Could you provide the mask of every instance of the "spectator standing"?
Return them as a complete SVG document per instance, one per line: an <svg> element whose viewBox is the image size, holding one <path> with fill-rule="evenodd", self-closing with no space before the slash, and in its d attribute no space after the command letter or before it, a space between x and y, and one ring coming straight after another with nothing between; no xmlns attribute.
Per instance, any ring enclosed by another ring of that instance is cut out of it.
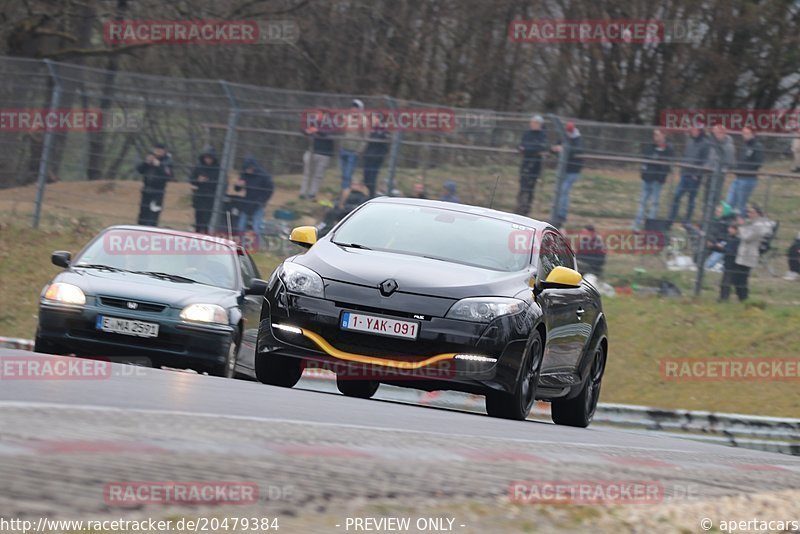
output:
<svg viewBox="0 0 800 534"><path fill-rule="evenodd" d="M656 128L653 132L653 143L646 146L642 157L653 161L641 165L641 172L642 186L639 209L633 225L634 230L640 230L646 210L648 212L648 218L655 219L658 213L661 190L671 169L670 163L674 157L674 152L672 148L667 142L663 131Z"/></svg>
<svg viewBox="0 0 800 534"><path fill-rule="evenodd" d="M724 252L721 247L724 243L727 237L728 229L734 222L736 217L728 203L723 201L715 208L715 217L709 229L709 236L707 243L710 253L706 260L705 265L705 270L715 270L720 262L724 259Z"/></svg>
<svg viewBox="0 0 800 534"><path fill-rule="evenodd" d="M317 120L305 128L304 132L311 140L310 146L303 155L303 179L300 192L300 198L315 200L319 190L325 172L329 165L334 153L334 141L330 136L327 128L321 126L324 116L321 111L312 116Z"/></svg>
<svg viewBox="0 0 800 534"><path fill-rule="evenodd" d="M240 234L247 231L249 224L257 234L261 235L266 204L273 194L274 186L271 174L262 167L253 156L248 155L243 160L240 178L234 187L235 192L244 189L244 197L240 204L240 211L237 229Z"/></svg>
<svg viewBox="0 0 800 534"><path fill-rule="evenodd" d="M558 198L555 219L552 223L556 228L561 228L566 221L568 215L569 203L569 197L571 189L578 179L583 166L582 153L584 148L581 133L572 121L565 123L567 160L564 179L561 182L557 197ZM555 153L560 153L564 150L565 146L560 144L551 147L551 151Z"/></svg>
<svg viewBox="0 0 800 534"><path fill-rule="evenodd" d="M740 300L746 299L746 294L743 289L746 285L746 279L748 275L749 268L741 266L736 263L737 252L740 245L740 239L737 234L738 228L736 224L732 224L727 227L727 234L724 240L718 241L715 245L715 250L723 255L723 275L720 284L719 302L727 302L729 299L731 286L733 285Z"/></svg>
<svg viewBox="0 0 800 534"><path fill-rule="evenodd" d="M676 221L682 197L688 194L687 208L684 223L690 222L694 211L696 197L704 172L697 169L682 167L679 183L675 191L671 209L668 217L670 225ZM692 127L689 131L689 135L682 158L684 165L703 166L707 163L710 147L709 142L702 127Z"/></svg>
<svg viewBox="0 0 800 534"><path fill-rule="evenodd" d="M345 131L345 136L342 140L340 149L341 187L342 193L351 187L352 176L357 166L359 158L367 143L367 119L364 113L364 103L359 99L353 99L351 106L351 116L348 122L348 127Z"/></svg>
<svg viewBox="0 0 800 534"><path fill-rule="evenodd" d="M542 127L543 119L542 115L536 114L530 119L530 129L523 133L518 149L522 156L522 160L520 168L520 185L515 213L528 216L535 196L536 184L541 172L542 154L546 149L547 138L546 133Z"/></svg>
<svg viewBox="0 0 800 534"><path fill-rule="evenodd" d="M420 182L414 184L413 188L414 194L413 198L422 199L428 199L424 184Z"/></svg>
<svg viewBox="0 0 800 534"><path fill-rule="evenodd" d="M138 219L138 225L157 226L163 206L166 185L174 177L172 158L163 143L155 143L152 150L136 168L137 172L143 176L143 182Z"/></svg>
<svg viewBox="0 0 800 534"><path fill-rule="evenodd" d="M787 250L788 266L789 269L783 278L789 281L795 281L800 279L800 233L798 233L792 243Z"/></svg>
<svg viewBox="0 0 800 534"><path fill-rule="evenodd" d="M800 127L796 131L795 136L791 143L791 151L793 155L793 166L790 172L800 172Z"/></svg>
<svg viewBox="0 0 800 534"><path fill-rule="evenodd" d="M209 233L209 222L211 217L220 171L218 160L213 147L205 147L198 159L198 163L191 172L189 179L192 190L192 204L195 211L195 231L201 233Z"/></svg>
<svg viewBox="0 0 800 534"><path fill-rule="evenodd" d="M727 283L727 289L721 287L720 300L727 301L730 290L729 286L733 285L740 301L747 300L749 292L748 280L751 269L758 266L760 251L759 251L762 240L772 232L772 222L765 218L759 207L751 205L748 210L748 218L746 222L740 215L737 220L738 228L737 236L739 240L735 255L735 265L731 271L733 273L726 279L723 273L723 283Z"/></svg>
<svg viewBox="0 0 800 534"><path fill-rule="evenodd" d="M370 197L374 197L376 192L377 177L384 160L389 150L389 133L384 124L380 123L376 123L369 135L369 140L364 151L363 158L363 181L369 192Z"/></svg>
<svg viewBox="0 0 800 534"><path fill-rule="evenodd" d="M602 277L607 253L606 247L601 236L597 232L594 226L590 224L585 226L578 235L578 240L576 248L576 259L579 271L584 274L593 274L598 277Z"/></svg>
<svg viewBox="0 0 800 534"><path fill-rule="evenodd" d="M738 174L731 184L728 191L726 201L736 212L741 214L745 212L748 202L757 182L757 172L764 162L764 151L763 146L757 138L751 128L745 127L741 132L744 143L742 156L736 166L738 170L747 171Z"/></svg>
<svg viewBox="0 0 800 534"><path fill-rule="evenodd" d="M443 188L443 193L438 200L447 202L460 203L460 199L457 195L457 186L456 182L452 180L449 180L444 183Z"/></svg>

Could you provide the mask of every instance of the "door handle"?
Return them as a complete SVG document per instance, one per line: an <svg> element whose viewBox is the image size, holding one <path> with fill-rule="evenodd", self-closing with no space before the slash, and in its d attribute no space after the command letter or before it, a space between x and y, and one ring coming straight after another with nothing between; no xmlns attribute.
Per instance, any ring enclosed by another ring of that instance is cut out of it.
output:
<svg viewBox="0 0 800 534"><path fill-rule="evenodd" d="M581 307L579 307L576 312L579 319L581 318L581 317L585 312L585 310Z"/></svg>

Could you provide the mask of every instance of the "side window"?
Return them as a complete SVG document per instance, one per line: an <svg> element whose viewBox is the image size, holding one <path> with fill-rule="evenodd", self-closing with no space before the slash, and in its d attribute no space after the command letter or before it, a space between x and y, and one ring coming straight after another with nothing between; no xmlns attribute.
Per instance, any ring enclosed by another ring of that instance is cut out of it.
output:
<svg viewBox="0 0 800 534"><path fill-rule="evenodd" d="M250 258L246 255L239 255L238 258L241 271L242 280L245 287L249 287L251 282L255 278L257 278L257 274L253 265Z"/></svg>
<svg viewBox="0 0 800 534"><path fill-rule="evenodd" d="M553 268L558 265L557 246L552 232L545 232L542 237L539 256L539 261L537 277L540 280L545 280Z"/></svg>
<svg viewBox="0 0 800 534"><path fill-rule="evenodd" d="M560 265L571 269L575 269L575 257L567 240L561 235L554 234L554 238L557 243L555 252L556 252L558 259L558 265Z"/></svg>

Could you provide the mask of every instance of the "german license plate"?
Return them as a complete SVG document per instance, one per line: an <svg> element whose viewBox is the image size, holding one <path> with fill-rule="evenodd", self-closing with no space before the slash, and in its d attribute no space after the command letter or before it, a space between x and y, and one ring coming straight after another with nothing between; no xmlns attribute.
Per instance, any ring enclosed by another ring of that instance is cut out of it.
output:
<svg viewBox="0 0 800 534"><path fill-rule="evenodd" d="M158 337L159 325L156 323L142 322L142 321L98 315L96 321L96 328L101 331L138 337Z"/></svg>
<svg viewBox="0 0 800 534"><path fill-rule="evenodd" d="M345 330L349 330L402 338L411 339L417 339L419 328L419 323L411 321L406 321L349 312L343 312L341 320L341 328Z"/></svg>

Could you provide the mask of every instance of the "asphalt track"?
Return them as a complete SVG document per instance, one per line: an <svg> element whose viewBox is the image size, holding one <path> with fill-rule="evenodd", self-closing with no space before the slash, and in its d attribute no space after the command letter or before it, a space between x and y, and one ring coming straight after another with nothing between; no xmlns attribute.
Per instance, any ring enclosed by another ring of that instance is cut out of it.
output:
<svg viewBox="0 0 800 534"><path fill-rule="evenodd" d="M109 377L93 380L2 379L0 387L0 515L33 516L45 510L54 515L106 514L115 510L103 498L103 485L114 480L255 480L279 511L296 516L306 510L329 510L350 499L461 498L490 501L509 497L509 485L516 480L652 480L664 486L664 498L704 498L800 488L800 458L610 428L574 429L540 421L513 422L491 418L486 415L379 399L367 400L347 398L333 392L308 390L322 386L306 380L298 388L284 389L251 382L113 364ZM2 358L42 357L29 352L3 349ZM268 495L275 488L292 488L277 497ZM144 507L144 511L163 512L163 508Z"/></svg>

